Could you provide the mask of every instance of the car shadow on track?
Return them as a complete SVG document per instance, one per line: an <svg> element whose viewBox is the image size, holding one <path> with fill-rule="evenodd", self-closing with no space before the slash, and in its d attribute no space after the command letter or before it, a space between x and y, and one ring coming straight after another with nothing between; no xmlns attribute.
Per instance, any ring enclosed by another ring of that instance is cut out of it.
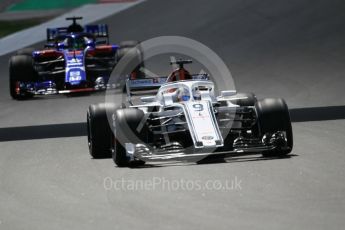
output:
<svg viewBox="0 0 345 230"><path fill-rule="evenodd" d="M54 138L65 137L71 137L86 136L87 131L86 130L86 123L81 122L79 123L57 124L42 125L32 126L14 127L0 128L0 142L9 141L31 140L38 139Z"/></svg>
<svg viewBox="0 0 345 230"><path fill-rule="evenodd" d="M293 122L298 122L317 121L336 120L341 119L345 119L345 106L327 106L323 107L318 107L300 108L296 108L290 109L290 114L292 123Z"/></svg>
<svg viewBox="0 0 345 230"><path fill-rule="evenodd" d="M61 94L41 95L37 95L33 97L23 99L19 99L19 101L30 101L49 100L57 99L76 98L83 98L92 96L97 97L95 96L100 96L105 97L106 93L106 91L96 91L92 92L76 92L68 94ZM123 94L122 90L118 89L112 89L111 92L114 95L121 95Z"/></svg>
<svg viewBox="0 0 345 230"><path fill-rule="evenodd" d="M150 169L166 167L183 167L190 166L214 164L237 163L247 162L262 161L278 160L289 159L299 156L300 155L294 154L290 154L286 156L278 157L264 157L260 154L254 154L256 155L247 156L249 155L243 156L239 156L223 158L206 159L201 162L177 162L155 163L148 163L142 166L138 167L133 167L130 169Z"/></svg>
<svg viewBox="0 0 345 230"><path fill-rule="evenodd" d="M100 91L102 92L87 92L68 94L62 94L44 95L38 95L30 98L20 99L17 101L24 101L22 102L28 101L32 101L51 100L57 100L62 99L66 100L66 98L83 98L91 96L100 96L104 97L105 95L104 91Z"/></svg>

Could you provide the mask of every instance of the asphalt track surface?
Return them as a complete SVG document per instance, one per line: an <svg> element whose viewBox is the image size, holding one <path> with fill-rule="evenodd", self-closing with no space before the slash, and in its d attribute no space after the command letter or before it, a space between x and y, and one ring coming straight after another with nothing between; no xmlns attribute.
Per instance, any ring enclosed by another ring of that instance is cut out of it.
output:
<svg viewBox="0 0 345 230"><path fill-rule="evenodd" d="M260 97L284 97L292 110L295 147L290 158L278 159L267 159L257 156L227 159L224 163L202 164L177 164L137 169L117 168L110 159L92 160L88 154L84 125L88 104L105 101L102 94L79 97L60 96L23 101L14 101L9 98L7 65L10 54L0 57L0 107L0 229L7 229L208 229L342 229L345 223L345 153L344 149L345 123L344 117L345 95L344 91L345 57L344 1L275 1L243 0L233 1L162 1L156 0L143 3L102 21L111 25L111 40L115 42L132 39L143 40L162 35L179 35L198 40L213 49L229 66L239 91L253 91ZM165 180L169 183L180 180L205 183L210 180L239 181L241 186L226 190L172 189L157 187L153 189L130 191L104 188L104 180L109 180Z"/></svg>

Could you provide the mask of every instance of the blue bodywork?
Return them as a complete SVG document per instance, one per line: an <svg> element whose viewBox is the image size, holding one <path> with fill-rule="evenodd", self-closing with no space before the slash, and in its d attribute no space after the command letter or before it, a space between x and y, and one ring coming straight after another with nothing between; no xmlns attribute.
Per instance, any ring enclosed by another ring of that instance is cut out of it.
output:
<svg viewBox="0 0 345 230"><path fill-rule="evenodd" d="M74 17L66 20L73 20L73 24L68 27L50 28L47 29L47 43L45 46L46 49L33 51L32 55L33 59L33 66L38 76L37 82L20 82L19 86L20 90L35 94L43 94L66 93L74 91L86 90L90 91L95 90L105 89L113 67L116 64L115 55L119 46L109 44L108 32L108 28L106 24L92 25L86 25L84 28L75 22L79 19Z"/></svg>
<svg viewBox="0 0 345 230"><path fill-rule="evenodd" d="M78 51L65 51L64 54L66 65L65 82L67 82L71 84L72 85L77 85L81 83L82 81L86 81L86 76L84 58L84 52Z"/></svg>

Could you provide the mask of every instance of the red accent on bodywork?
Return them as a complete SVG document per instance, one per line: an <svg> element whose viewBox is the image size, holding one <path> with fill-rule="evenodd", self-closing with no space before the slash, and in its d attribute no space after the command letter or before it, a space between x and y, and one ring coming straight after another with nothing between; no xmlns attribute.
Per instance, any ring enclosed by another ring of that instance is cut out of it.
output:
<svg viewBox="0 0 345 230"><path fill-rule="evenodd" d="M103 46L97 46L96 48L92 49L88 49L87 54L87 56L92 57L97 55L98 54L105 54L112 53L113 51L113 47L109 45L105 45Z"/></svg>
<svg viewBox="0 0 345 230"><path fill-rule="evenodd" d="M94 49L88 49L87 51L87 55L88 57L92 57L95 56L96 52Z"/></svg>
<svg viewBox="0 0 345 230"><path fill-rule="evenodd" d="M97 46L95 49L96 52L106 53L111 52L113 51L113 47L110 45L104 45L102 46Z"/></svg>
<svg viewBox="0 0 345 230"><path fill-rule="evenodd" d="M63 53L59 51L53 50L42 50L44 51L39 51L38 54L43 57L62 57L63 55Z"/></svg>
<svg viewBox="0 0 345 230"><path fill-rule="evenodd" d="M83 52L79 50L74 50L76 51L72 51L68 52L68 55L73 55L71 56L75 55L79 55Z"/></svg>
<svg viewBox="0 0 345 230"><path fill-rule="evenodd" d="M183 68L180 68L171 73L167 80L167 82L172 82L182 80L188 80L192 79L192 78L189 72Z"/></svg>
<svg viewBox="0 0 345 230"><path fill-rule="evenodd" d="M135 71L131 72L130 77L131 80L133 80L137 79L137 73L138 72Z"/></svg>

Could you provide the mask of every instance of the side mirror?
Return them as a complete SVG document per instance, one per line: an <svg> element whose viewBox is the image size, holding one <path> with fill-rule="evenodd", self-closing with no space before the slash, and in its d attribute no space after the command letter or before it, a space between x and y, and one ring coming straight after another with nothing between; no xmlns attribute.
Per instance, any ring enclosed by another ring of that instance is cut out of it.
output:
<svg viewBox="0 0 345 230"><path fill-rule="evenodd" d="M95 42L91 40L89 40L86 42L86 46L94 48L95 46Z"/></svg>
<svg viewBox="0 0 345 230"><path fill-rule="evenodd" d="M237 91L235 90L228 90L224 91L221 91L221 97L228 97L233 96L237 94Z"/></svg>
<svg viewBox="0 0 345 230"><path fill-rule="evenodd" d="M58 43L57 46L58 50L64 50L66 48L64 43Z"/></svg>
<svg viewBox="0 0 345 230"><path fill-rule="evenodd" d="M140 100L145 103L147 103L154 102L156 98L155 96L144 96L146 97L141 97Z"/></svg>

